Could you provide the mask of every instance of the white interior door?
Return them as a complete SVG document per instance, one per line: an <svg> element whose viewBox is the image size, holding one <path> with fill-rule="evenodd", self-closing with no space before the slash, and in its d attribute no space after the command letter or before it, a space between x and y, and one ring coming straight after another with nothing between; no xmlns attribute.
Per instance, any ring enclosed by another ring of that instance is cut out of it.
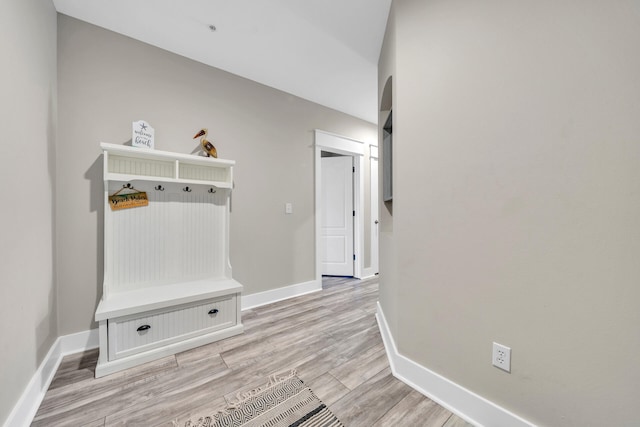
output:
<svg viewBox="0 0 640 427"><path fill-rule="evenodd" d="M322 221L321 225L322 247L322 275L349 276L354 276L353 199L353 160L351 156L321 157L321 213Z"/></svg>
<svg viewBox="0 0 640 427"><path fill-rule="evenodd" d="M374 274L379 273L379 228L378 185L378 158L371 158L370 167L371 174L370 174L371 196L370 194L371 204L371 267Z"/></svg>

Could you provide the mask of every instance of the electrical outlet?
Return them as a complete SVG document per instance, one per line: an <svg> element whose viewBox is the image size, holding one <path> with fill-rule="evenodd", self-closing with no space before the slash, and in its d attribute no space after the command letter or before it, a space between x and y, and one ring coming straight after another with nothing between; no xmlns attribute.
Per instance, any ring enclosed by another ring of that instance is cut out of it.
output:
<svg viewBox="0 0 640 427"><path fill-rule="evenodd" d="M511 348L505 346L497 343L493 341L492 363L494 367L495 366L507 372L510 372L511 362Z"/></svg>
<svg viewBox="0 0 640 427"><path fill-rule="evenodd" d="M293 212L293 207L292 203L285 203L285 213L288 214L292 214Z"/></svg>

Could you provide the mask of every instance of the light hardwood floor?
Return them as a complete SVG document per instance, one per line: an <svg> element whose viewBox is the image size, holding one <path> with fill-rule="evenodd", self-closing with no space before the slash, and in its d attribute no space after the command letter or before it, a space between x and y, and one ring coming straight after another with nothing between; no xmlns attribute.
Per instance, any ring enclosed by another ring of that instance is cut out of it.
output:
<svg viewBox="0 0 640 427"><path fill-rule="evenodd" d="M323 291L242 312L244 334L171 356L98 379L94 379L97 349L64 357L31 426L111 426L120 425L171 426L174 419L182 426L188 420L207 415L226 406L226 399L233 399L237 392L259 387L265 383L269 375L297 370L298 375L347 427L392 426L442 426L451 427L470 426L466 422L409 387L392 376L374 314L378 295L377 279L364 280L324 278Z"/></svg>

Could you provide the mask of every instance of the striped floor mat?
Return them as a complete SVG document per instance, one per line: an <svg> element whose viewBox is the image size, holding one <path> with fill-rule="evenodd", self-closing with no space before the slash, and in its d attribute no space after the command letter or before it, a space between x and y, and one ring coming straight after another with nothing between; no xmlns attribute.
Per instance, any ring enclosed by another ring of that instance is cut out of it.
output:
<svg viewBox="0 0 640 427"><path fill-rule="evenodd" d="M201 418L196 421L191 420L186 423L184 427L345 427L335 416L296 375L293 371L291 374L285 377L272 376L267 385L256 390L238 394L238 398L225 409L209 416Z"/></svg>

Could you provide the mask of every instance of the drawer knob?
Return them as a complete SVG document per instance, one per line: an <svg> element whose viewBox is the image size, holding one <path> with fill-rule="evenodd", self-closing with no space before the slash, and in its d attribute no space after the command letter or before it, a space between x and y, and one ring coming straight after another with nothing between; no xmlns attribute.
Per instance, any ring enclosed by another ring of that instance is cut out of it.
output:
<svg viewBox="0 0 640 427"><path fill-rule="evenodd" d="M216 314L220 311L217 309L211 309L208 313L208 314L212 315L215 314Z"/></svg>
<svg viewBox="0 0 640 427"><path fill-rule="evenodd" d="M139 332L145 331L150 329L152 327L149 325L143 325L137 328L138 333Z"/></svg>

